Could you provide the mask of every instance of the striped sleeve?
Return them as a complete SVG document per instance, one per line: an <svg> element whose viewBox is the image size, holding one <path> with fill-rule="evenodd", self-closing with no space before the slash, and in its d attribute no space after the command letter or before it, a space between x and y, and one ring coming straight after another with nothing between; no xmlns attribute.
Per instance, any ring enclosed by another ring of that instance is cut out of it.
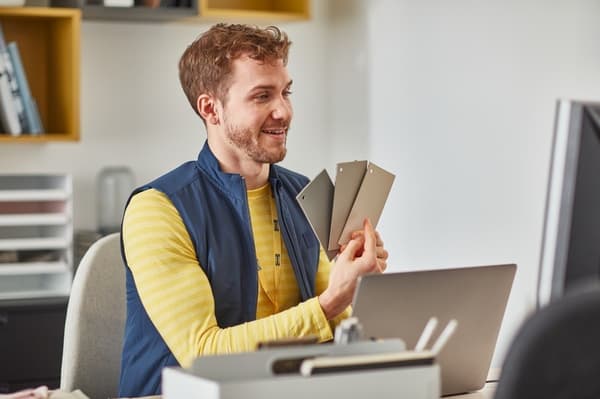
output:
<svg viewBox="0 0 600 399"><path fill-rule="evenodd" d="M147 190L134 196L126 210L123 225L123 239L126 258L142 303L151 320L181 366L189 366L194 358L201 355L229 353L254 350L259 342L294 337L316 335L321 342L333 339L332 331L316 297L276 314L254 321L227 328L219 328L214 311L214 300L210 284L196 257L190 237L179 214L168 198L158 190Z"/></svg>
<svg viewBox="0 0 600 399"><path fill-rule="evenodd" d="M325 291L328 286L329 282L329 278L333 264L329 260L326 253L322 246L321 248L319 258L319 262L316 279L316 294L319 295ZM341 314L335 317L329 321L330 325L330 328L334 331L341 321L351 316L352 310L351 306L348 306Z"/></svg>

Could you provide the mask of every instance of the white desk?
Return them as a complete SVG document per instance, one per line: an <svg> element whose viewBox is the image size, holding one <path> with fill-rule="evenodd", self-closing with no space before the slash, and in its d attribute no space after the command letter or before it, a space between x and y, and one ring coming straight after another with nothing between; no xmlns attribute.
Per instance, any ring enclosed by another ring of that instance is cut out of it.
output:
<svg viewBox="0 0 600 399"><path fill-rule="evenodd" d="M455 395L443 397L449 399L493 399L495 390L497 385L496 381L486 384L482 390L475 392L467 394Z"/></svg>
<svg viewBox="0 0 600 399"><path fill-rule="evenodd" d="M479 391L467 394L455 395L444 397L450 399L493 399L497 384L498 379L499 381L500 373L501 369L495 367L489 369L487 377L487 381L495 381L493 382L489 382Z"/></svg>

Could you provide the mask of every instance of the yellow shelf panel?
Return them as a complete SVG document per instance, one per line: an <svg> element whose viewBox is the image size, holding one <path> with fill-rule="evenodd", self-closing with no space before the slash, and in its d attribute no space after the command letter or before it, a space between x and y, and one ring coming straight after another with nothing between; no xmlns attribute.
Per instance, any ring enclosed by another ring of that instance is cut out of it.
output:
<svg viewBox="0 0 600 399"><path fill-rule="evenodd" d="M47 132L43 134L37 135L24 134L16 136L12 136L5 134L0 135L0 143L16 143L20 142L27 143L44 143L56 141L77 141L79 138L79 136L73 136L72 134Z"/></svg>
<svg viewBox="0 0 600 399"><path fill-rule="evenodd" d="M18 46L32 95L37 103L42 123L46 133L40 136L0 136L0 142L12 141L17 142L65 140L79 140L80 120L80 9L71 9L32 7L21 7L19 8L0 8L0 19L6 42L15 41Z"/></svg>

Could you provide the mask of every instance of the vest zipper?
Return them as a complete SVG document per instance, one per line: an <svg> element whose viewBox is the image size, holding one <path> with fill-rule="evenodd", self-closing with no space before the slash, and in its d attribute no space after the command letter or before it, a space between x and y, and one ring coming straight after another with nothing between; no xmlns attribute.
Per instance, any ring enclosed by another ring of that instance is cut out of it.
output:
<svg viewBox="0 0 600 399"><path fill-rule="evenodd" d="M294 245L295 241L291 239L289 230L286 224L286 219L280 199L278 182L272 182L272 187L275 198L276 205L280 230L280 232L287 250L289 259L295 274L298 286L300 290L301 297L303 301L312 297L309 285L309 280L303 267L298 258L299 249Z"/></svg>
<svg viewBox="0 0 600 399"><path fill-rule="evenodd" d="M251 222L248 198L247 197L247 187L245 181L245 179L242 175L241 177L243 192L243 199L245 206L245 219L247 222L246 226L248 239L246 241L246 245L248 245L249 253L253 254L252 255L252 261L254 266L252 271L256 277L256 286L252 288L254 291L254 302L253 306L254 312L251 316L251 320L255 320L256 318L257 303L258 297L258 285L259 283L257 255L256 256L255 242L252 229Z"/></svg>

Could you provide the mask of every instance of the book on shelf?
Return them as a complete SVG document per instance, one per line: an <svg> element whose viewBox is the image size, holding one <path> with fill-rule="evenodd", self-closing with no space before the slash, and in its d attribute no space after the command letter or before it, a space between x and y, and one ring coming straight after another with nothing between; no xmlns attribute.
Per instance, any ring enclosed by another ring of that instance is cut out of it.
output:
<svg viewBox="0 0 600 399"><path fill-rule="evenodd" d="M133 7L134 5L134 0L103 0L103 5L106 7Z"/></svg>
<svg viewBox="0 0 600 399"><path fill-rule="evenodd" d="M192 8L192 0L134 0L134 7L152 8L156 9L161 8L167 8L171 9L176 8Z"/></svg>
<svg viewBox="0 0 600 399"><path fill-rule="evenodd" d="M4 263L16 263L18 260L18 252L15 250L2 250L4 251L0 251L0 265Z"/></svg>
<svg viewBox="0 0 600 399"><path fill-rule="evenodd" d="M0 57L0 119L2 131L11 135L20 135L22 131L21 125L19 120L15 102L14 102L10 85L6 71L4 61L2 57Z"/></svg>
<svg viewBox="0 0 600 399"><path fill-rule="evenodd" d="M192 0L174 0L175 2L175 7L184 8L191 8L193 7Z"/></svg>
<svg viewBox="0 0 600 399"><path fill-rule="evenodd" d="M4 36L1 24L0 25L0 59L4 65L4 74L8 82L11 93L12 101L14 104L14 108L16 111L20 128L18 129L11 128L10 133L15 134L14 131L18 130L20 134L25 130L25 113L23 101L20 93L20 89L15 76L13 63L9 54L6 42Z"/></svg>
<svg viewBox="0 0 600 399"><path fill-rule="evenodd" d="M36 100L32 96L31 101L31 105L33 113L34 120L33 123L37 130L39 127L39 132L36 134L41 134L45 132L43 124L40 115Z"/></svg>
<svg viewBox="0 0 600 399"><path fill-rule="evenodd" d="M26 76L21 59L17 43L15 42L10 42L7 47L9 55L13 65L15 78L17 83L24 108L24 117L23 131L33 135L37 135L43 132L38 110L37 105L31 94Z"/></svg>

